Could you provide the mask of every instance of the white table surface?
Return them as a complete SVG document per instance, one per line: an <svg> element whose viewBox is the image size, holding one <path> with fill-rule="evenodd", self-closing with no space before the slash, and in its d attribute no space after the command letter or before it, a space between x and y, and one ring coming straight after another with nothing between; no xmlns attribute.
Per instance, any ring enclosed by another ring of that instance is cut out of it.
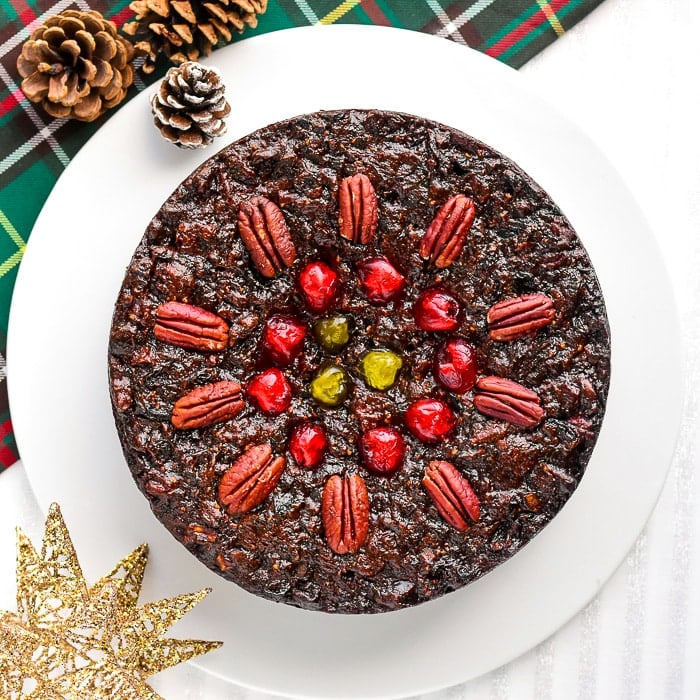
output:
<svg viewBox="0 0 700 700"><path fill-rule="evenodd" d="M700 235L700 0L606 0L600 7L520 70L532 87L576 122L599 144L635 195L659 241L675 289L685 345L686 398L679 442L665 487L647 525L626 559L589 605L544 643L490 674L421 698L421 700L517 700L638 698L655 699L700 698L700 528L699 486L695 471L700 461L700 413L696 396L700 386ZM11 600L14 592L15 525L19 525L37 542L41 537L44 522L20 462L0 476L0 595L0 600ZM186 664L152 678L153 688L169 699L230 699L263 700L267 695L228 684ZM645 376L639 382L659 382L665 378ZM663 412L664 406L649 406L650 411ZM654 333L654 318L649 318L649 332Z"/></svg>

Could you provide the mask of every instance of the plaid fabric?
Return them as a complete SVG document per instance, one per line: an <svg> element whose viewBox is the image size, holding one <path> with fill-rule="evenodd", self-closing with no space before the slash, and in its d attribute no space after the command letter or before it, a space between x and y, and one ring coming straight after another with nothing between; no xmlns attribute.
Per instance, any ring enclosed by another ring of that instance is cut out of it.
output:
<svg viewBox="0 0 700 700"><path fill-rule="evenodd" d="M125 0L0 0L0 470L16 461L18 453L14 442L6 393L4 356L10 300L18 266L35 219L58 177L79 149L109 115L92 124L50 118L25 98L20 90L16 62L23 43L42 19L70 8L98 10L120 26L133 15ZM564 33L603 0L269 0L268 10L254 30L245 30L244 37L280 29L313 24L347 23L387 25L428 32L477 49L517 68ZM138 75L131 95L146 87L146 81ZM167 67L163 64L150 78L150 82L161 77Z"/></svg>

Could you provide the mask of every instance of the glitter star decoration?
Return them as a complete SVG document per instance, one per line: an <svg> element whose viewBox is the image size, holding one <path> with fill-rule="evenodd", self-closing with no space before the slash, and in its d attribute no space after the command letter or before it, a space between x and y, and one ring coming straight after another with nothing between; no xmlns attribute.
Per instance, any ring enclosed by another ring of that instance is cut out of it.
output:
<svg viewBox="0 0 700 700"><path fill-rule="evenodd" d="M146 677L221 646L219 642L162 638L166 631L205 597L210 590L181 595L139 606L137 602L148 556L146 545L142 545L118 563L111 572L88 588L59 507L52 503L46 522L41 557L21 529L17 529L17 613L0 612L0 697L15 700L81 700L89 699L157 700L161 697L146 682Z"/></svg>

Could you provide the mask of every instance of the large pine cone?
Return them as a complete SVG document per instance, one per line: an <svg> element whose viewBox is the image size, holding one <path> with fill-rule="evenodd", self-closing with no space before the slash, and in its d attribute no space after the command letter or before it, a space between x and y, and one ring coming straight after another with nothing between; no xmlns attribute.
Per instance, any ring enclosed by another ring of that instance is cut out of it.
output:
<svg viewBox="0 0 700 700"><path fill-rule="evenodd" d="M154 69L157 56L161 52L176 64L188 61L195 61L210 54L213 47L222 41L230 42L233 29L241 33L246 25L252 28L257 27L257 16L267 10L267 0L154 0L134 0L129 6L136 16L134 21L128 22L122 28L123 32L134 38L138 50L146 56L143 68L144 73L151 73Z"/></svg>
<svg viewBox="0 0 700 700"><path fill-rule="evenodd" d="M227 131L224 119L230 112L230 106L225 97L225 89L218 71L195 62L186 62L180 65L170 68L161 83L159 91L152 96L151 103L155 123L165 139L183 148L200 148L209 145L214 139Z"/></svg>
<svg viewBox="0 0 700 700"><path fill-rule="evenodd" d="M65 117L90 122L121 102L133 80L134 47L128 40L118 35L115 24L107 20L98 11L67 10L49 18L35 30L24 44L17 61L17 68L23 79L21 89L30 101L38 103L53 117Z"/></svg>

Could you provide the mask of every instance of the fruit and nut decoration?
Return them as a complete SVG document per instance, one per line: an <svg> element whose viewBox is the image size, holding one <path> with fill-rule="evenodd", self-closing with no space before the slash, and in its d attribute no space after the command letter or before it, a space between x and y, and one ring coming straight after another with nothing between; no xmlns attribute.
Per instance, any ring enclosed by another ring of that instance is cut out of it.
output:
<svg viewBox="0 0 700 700"><path fill-rule="evenodd" d="M111 397L117 428L128 466L161 523L206 566L254 594L307 609L346 613L375 613L414 605L462 587L509 558L552 519L575 489L587 465L601 425L609 375L609 336L602 295L586 252L560 209L516 164L468 135L419 117L375 110L343 110L299 116L252 132L211 157L178 186L151 221L131 260L116 305L110 340Z"/></svg>
<svg viewBox="0 0 700 700"><path fill-rule="evenodd" d="M301 303L296 309L272 313L261 324L259 336L259 370L244 383L219 381L194 387L173 404L172 425L181 430L202 428L233 419L248 406L271 417L289 410L294 393L289 379L308 343L316 343L317 366L301 397L308 402L308 420L300 420L289 433L286 453L274 454L270 443L250 445L230 467L219 481L218 496L230 516L237 517L259 506L275 488L290 458L302 469L318 469L333 441L325 426L326 415L349 399L357 382L377 392L391 391L401 374L414 372L399 335L393 347L375 347L357 356L349 350L356 335L369 332L359 327L350 310L337 307L340 285L355 284L372 305L396 308L410 306L410 324L425 332L435 386L421 398L411 401L396 423L380 423L361 431L357 442L359 461L343 473L329 476L323 487L321 512L326 542L336 555L358 552L370 534L370 498L363 474L371 473L388 479L404 466L407 433L424 443L443 444L446 458L452 453L450 440L463 405L470 403L482 414L527 430L539 425L545 414L537 393L507 377L482 375L468 334L460 333L465 302L446 284L434 284L435 272L449 268L461 255L478 212L473 199L461 192L451 195L440 205L418 245L427 284L410 303L404 297L406 282L402 262L385 255L376 256L375 240L380 237L377 194L369 176L361 172L342 178L338 188L338 235L368 252L341 278L337 261L314 258L299 261L294 236L280 207L265 196L256 196L239 204L238 230L253 266L262 279L285 275L298 262L294 283ZM199 352L226 352L229 342L228 323L211 310L178 301L168 301L158 306L153 332L160 341ZM458 465L446 459L426 461L420 481L437 511L450 526L462 531L479 518L479 498ZM556 321L553 302L545 293L537 292L500 300L489 309L483 323L492 340L507 342L535 335Z"/></svg>

